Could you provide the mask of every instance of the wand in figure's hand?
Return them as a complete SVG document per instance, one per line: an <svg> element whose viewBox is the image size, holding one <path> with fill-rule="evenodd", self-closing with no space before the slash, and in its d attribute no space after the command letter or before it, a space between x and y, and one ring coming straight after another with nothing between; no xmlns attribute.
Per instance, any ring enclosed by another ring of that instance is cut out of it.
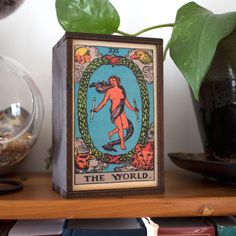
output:
<svg viewBox="0 0 236 236"><path fill-rule="evenodd" d="M94 121L93 120L94 112L96 99L97 98L93 97L92 104L92 109L90 111L90 122Z"/></svg>
<svg viewBox="0 0 236 236"><path fill-rule="evenodd" d="M137 122L141 121L140 120L139 115L139 108L138 110L136 100L134 97L133 100L136 116Z"/></svg>

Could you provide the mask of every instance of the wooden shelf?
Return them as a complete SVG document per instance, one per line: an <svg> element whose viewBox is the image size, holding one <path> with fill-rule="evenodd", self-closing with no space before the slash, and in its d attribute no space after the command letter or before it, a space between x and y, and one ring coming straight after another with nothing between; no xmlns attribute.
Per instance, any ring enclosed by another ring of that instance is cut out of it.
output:
<svg viewBox="0 0 236 236"><path fill-rule="evenodd" d="M199 175L183 171L174 171L172 172L167 172L165 176L165 194L159 194L118 197L70 199L65 199L52 190L51 178L49 174L45 173L23 174L14 178L22 181L24 185L23 191L17 193L0 196L0 219L39 219L62 218L103 218L126 217L140 217L144 216L157 217L182 216L236 215L236 186L221 183L203 178Z"/></svg>

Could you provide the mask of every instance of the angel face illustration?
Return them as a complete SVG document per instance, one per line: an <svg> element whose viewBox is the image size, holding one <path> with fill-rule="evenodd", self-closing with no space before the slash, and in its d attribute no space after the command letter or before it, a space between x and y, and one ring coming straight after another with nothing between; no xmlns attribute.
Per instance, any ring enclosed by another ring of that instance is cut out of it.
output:
<svg viewBox="0 0 236 236"><path fill-rule="evenodd" d="M86 63L87 62L89 62L91 58L90 54L90 50L88 48L84 47L79 47L81 48L77 48L75 52L75 61L76 61L80 64L82 65Z"/></svg>

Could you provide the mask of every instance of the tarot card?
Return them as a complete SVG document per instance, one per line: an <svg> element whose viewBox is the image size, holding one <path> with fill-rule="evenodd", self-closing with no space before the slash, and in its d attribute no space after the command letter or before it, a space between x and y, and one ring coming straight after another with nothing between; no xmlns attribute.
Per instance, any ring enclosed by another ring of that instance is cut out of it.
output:
<svg viewBox="0 0 236 236"><path fill-rule="evenodd" d="M73 51L72 55L73 65L73 109L74 113L73 120L73 150L74 154L73 163L73 191L112 190L140 189L144 188L157 189L161 187L162 145L162 75L162 52L156 42L152 43L130 42L99 40L78 40L73 40Z"/></svg>

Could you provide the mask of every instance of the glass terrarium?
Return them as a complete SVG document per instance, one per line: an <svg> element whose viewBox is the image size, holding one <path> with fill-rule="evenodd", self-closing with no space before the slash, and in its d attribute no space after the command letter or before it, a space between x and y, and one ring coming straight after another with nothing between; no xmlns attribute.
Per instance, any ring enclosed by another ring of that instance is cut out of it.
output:
<svg viewBox="0 0 236 236"><path fill-rule="evenodd" d="M4 18L13 13L24 1L25 0L0 0L0 19Z"/></svg>
<svg viewBox="0 0 236 236"><path fill-rule="evenodd" d="M30 152L36 141L39 135L42 123L44 113L42 97L30 74L18 63L6 57L0 56L0 175L6 175L14 170Z"/></svg>

